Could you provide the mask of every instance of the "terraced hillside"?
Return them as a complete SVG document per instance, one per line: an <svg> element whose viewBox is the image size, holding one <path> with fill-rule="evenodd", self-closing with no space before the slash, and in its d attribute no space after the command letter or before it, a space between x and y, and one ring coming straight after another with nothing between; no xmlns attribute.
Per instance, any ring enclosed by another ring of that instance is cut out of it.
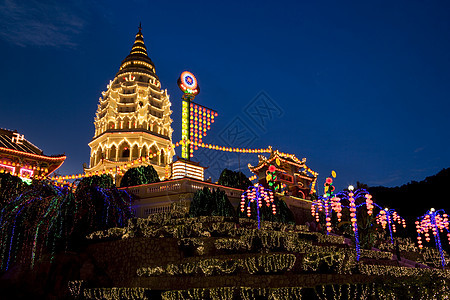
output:
<svg viewBox="0 0 450 300"><path fill-rule="evenodd" d="M424 257L420 263L402 258L399 262L393 252L376 250L362 250L361 259L357 263L355 249L350 240L343 237L312 232L304 225L285 225L276 223L264 222L260 231L255 221L247 219L234 220L226 217L209 217L189 218L182 209L169 213L155 214L146 219L132 219L126 228L112 228L106 231L92 233L88 237L92 244L86 249L89 258L82 266L79 280L72 280L69 285L72 296L78 299L301 299L404 299L408 298L437 299L446 299L450 292L448 286L450 275L449 271L426 266ZM421 258L421 253L410 253L403 251L402 256Z"/></svg>

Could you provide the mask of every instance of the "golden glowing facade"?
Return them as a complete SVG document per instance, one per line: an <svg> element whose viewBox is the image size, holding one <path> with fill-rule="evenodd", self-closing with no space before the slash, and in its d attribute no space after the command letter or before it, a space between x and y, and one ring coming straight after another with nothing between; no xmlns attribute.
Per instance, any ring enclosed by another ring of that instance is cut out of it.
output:
<svg viewBox="0 0 450 300"><path fill-rule="evenodd" d="M160 81L155 72L154 64L148 56L140 26L139 31L136 35L135 41L129 55L123 60L119 70L115 77L108 85L106 90L99 99L99 103L94 122L95 128L95 135L89 144L91 151L89 168L84 172L101 173L131 163L135 166L152 164L162 179L165 174L165 166L171 163L174 152L172 145L171 104L167 90L162 90Z"/></svg>

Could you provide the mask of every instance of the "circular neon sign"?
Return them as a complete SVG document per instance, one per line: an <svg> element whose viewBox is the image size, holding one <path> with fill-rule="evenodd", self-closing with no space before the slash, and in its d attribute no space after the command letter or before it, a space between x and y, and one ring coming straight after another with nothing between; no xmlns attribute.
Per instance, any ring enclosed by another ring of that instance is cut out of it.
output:
<svg viewBox="0 0 450 300"><path fill-rule="evenodd" d="M189 89L193 90L197 88L197 81L194 75L191 73L187 71L184 71L181 75L181 81L183 85L184 85Z"/></svg>
<svg viewBox="0 0 450 300"><path fill-rule="evenodd" d="M199 88L198 83L196 78L191 72L185 71L184 71L178 80L178 84L180 89L186 94L190 94L194 96L198 94L199 92Z"/></svg>

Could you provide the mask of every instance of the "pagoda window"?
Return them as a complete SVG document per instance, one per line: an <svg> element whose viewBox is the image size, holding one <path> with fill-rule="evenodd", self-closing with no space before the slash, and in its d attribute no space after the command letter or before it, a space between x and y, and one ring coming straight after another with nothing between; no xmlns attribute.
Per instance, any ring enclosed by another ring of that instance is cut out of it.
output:
<svg viewBox="0 0 450 300"><path fill-rule="evenodd" d="M155 145L153 145L150 150L152 154L158 154L158 150ZM153 164L157 164L158 162L158 157L156 156L153 157L152 155L151 161Z"/></svg>
<svg viewBox="0 0 450 300"><path fill-rule="evenodd" d="M160 156L160 165L164 165L163 166L166 164L165 159L165 153L163 149L161 149Z"/></svg>
<svg viewBox="0 0 450 300"><path fill-rule="evenodd" d="M102 154L102 150L100 147L97 152L96 159L96 164L98 164L101 160L103 156Z"/></svg>
<svg viewBox="0 0 450 300"><path fill-rule="evenodd" d="M134 145L132 149L132 158L133 160L138 158L139 156L139 150L137 145Z"/></svg>
<svg viewBox="0 0 450 300"><path fill-rule="evenodd" d="M109 121L109 129L115 129L115 123L111 121L110 123Z"/></svg>
<svg viewBox="0 0 450 300"><path fill-rule="evenodd" d="M117 152L115 144L114 146L113 144L110 150L109 159L113 161L116 161L116 156Z"/></svg>
<svg viewBox="0 0 450 300"><path fill-rule="evenodd" d="M130 154L130 150L127 148L123 150L122 154L122 158L128 160L129 160Z"/></svg>
<svg viewBox="0 0 450 300"><path fill-rule="evenodd" d="M148 125L146 121L145 120L142 124L142 128L146 130L148 130Z"/></svg>
<svg viewBox="0 0 450 300"><path fill-rule="evenodd" d="M123 161L129 160L130 156L130 148L129 144L125 142L126 143L122 143L119 148L120 160Z"/></svg>
<svg viewBox="0 0 450 300"><path fill-rule="evenodd" d="M294 182L293 180L293 176L292 176L288 174L281 173L280 175L279 173L279 178L283 181L290 182L288 183L292 183Z"/></svg>
<svg viewBox="0 0 450 300"><path fill-rule="evenodd" d="M146 157L148 154L147 146L145 145L144 145L141 151L141 155L142 157Z"/></svg>
<svg viewBox="0 0 450 300"><path fill-rule="evenodd" d="M158 133L159 133L159 126L157 124L153 124L153 132Z"/></svg>
<svg viewBox="0 0 450 300"><path fill-rule="evenodd" d="M128 118L126 118L128 117L124 118L123 123L123 129L127 129L131 128L128 126L131 124L129 124L130 122Z"/></svg>

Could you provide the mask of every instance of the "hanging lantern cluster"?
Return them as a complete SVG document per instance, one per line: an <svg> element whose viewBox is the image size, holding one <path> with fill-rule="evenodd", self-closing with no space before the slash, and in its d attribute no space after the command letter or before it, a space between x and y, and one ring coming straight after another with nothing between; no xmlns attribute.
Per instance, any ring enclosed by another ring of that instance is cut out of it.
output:
<svg viewBox="0 0 450 300"><path fill-rule="evenodd" d="M332 229L331 217L334 210L337 214L338 220L340 223L342 215L341 210L342 212L342 207L340 202L340 198L333 196L333 193L335 189L333 185L333 179L329 176L324 183L324 195L319 197L317 200L313 200L311 207L311 212L312 216L316 218L316 222L320 222L319 212L325 212L326 230L328 235ZM332 170L332 177L334 178L337 174Z"/></svg>
<svg viewBox="0 0 450 300"><path fill-rule="evenodd" d="M348 194L349 198L348 197L349 202L349 206L351 221L352 227L354 232L357 231L357 225L356 210L356 205L353 190L352 188Z"/></svg>
<svg viewBox="0 0 450 300"><path fill-rule="evenodd" d="M399 223L398 224L403 226L403 228L406 228L406 221L401 217L398 214L395 210L386 208L385 209L381 209L377 216L376 217L376 222L381 225L383 229L386 229L386 225L388 227L390 235L391 243L392 244L394 244L393 237L392 233L397 231L395 223Z"/></svg>
<svg viewBox="0 0 450 300"><path fill-rule="evenodd" d="M247 216L251 218L251 207L252 203L255 203L256 211L257 211L258 229L260 229L260 210L264 204L268 207L272 207L272 212L275 216L276 212L276 206L274 202L274 196L272 191L264 188L261 184L255 184L255 186L251 186L241 195L241 199L240 208L241 212L247 211ZM245 207L247 202L247 207Z"/></svg>
<svg viewBox="0 0 450 300"><path fill-rule="evenodd" d="M340 222L342 217L342 206L340 200L341 199L337 197L333 197L332 199L331 197L331 206L333 210L337 213L338 222Z"/></svg>
<svg viewBox="0 0 450 300"><path fill-rule="evenodd" d="M374 206L373 205L372 195L368 194L365 195L366 201L366 206L368 215L372 215Z"/></svg>
<svg viewBox="0 0 450 300"><path fill-rule="evenodd" d="M433 213L429 214L426 214L424 218L420 222L418 221L415 222L418 235L417 239L418 239L419 248L422 249L423 247L420 234L424 234L426 242L430 242L431 239L429 233L430 229L435 239L438 235L438 232L444 233L444 228L448 232L449 230L449 221L448 216L445 212L442 216L438 213L433 217ZM447 238L450 245L450 233L447 232Z"/></svg>
<svg viewBox="0 0 450 300"><path fill-rule="evenodd" d="M444 210L440 210L436 211L435 209L431 208L425 215L419 218L415 223L418 236L417 238L419 247L421 250L423 247L421 234L425 235L425 240L429 243L431 239L430 236L429 231L431 231L434 237L436 245L440 252L442 266L444 267L446 263L445 260L441 242L439 233L447 232L447 238L450 245L449 221L448 216Z"/></svg>
<svg viewBox="0 0 450 300"><path fill-rule="evenodd" d="M322 197L322 196L318 199L313 201L311 208L311 213L313 217L315 217L316 222L320 221L319 215L320 211L325 213L326 227L327 233L331 232L332 228L331 227L331 221L332 211L336 212L339 223L342 217L342 206L340 200L340 198L336 197L328 198L330 197Z"/></svg>

